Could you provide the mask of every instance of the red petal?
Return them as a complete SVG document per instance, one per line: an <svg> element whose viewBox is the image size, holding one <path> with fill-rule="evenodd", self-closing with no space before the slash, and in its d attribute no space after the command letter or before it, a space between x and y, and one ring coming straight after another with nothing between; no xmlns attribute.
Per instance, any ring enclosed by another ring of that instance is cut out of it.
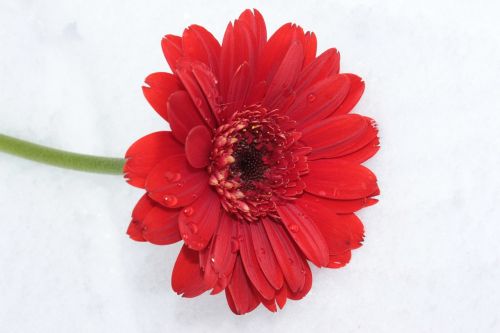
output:
<svg viewBox="0 0 500 333"><path fill-rule="evenodd" d="M151 210L156 206L156 203L147 196L147 194L144 194L139 200L133 210L132 215L132 220L139 221L142 223Z"/></svg>
<svg viewBox="0 0 500 333"><path fill-rule="evenodd" d="M339 254L333 255L330 256L330 261L328 267L331 268L339 268L345 266L350 260L352 255L350 250L347 251Z"/></svg>
<svg viewBox="0 0 500 333"><path fill-rule="evenodd" d="M319 267L328 265L328 248L325 239L310 217L306 215L304 211L293 204L285 204L283 205L277 205L276 208L285 226L296 243L308 259L310 260Z"/></svg>
<svg viewBox="0 0 500 333"><path fill-rule="evenodd" d="M171 94L168 100L168 115L169 121L173 134L180 142L184 143L187 135L193 127L204 124L204 123L197 109L194 105L189 94L183 90Z"/></svg>
<svg viewBox="0 0 500 333"><path fill-rule="evenodd" d="M344 223L348 228L350 232L351 239L350 243L351 249L355 249L360 248L364 239L364 227L360 219L354 214L347 214L345 215L340 215Z"/></svg>
<svg viewBox="0 0 500 333"><path fill-rule="evenodd" d="M330 159L328 160L321 160L309 161L309 174L303 177L306 187L307 192L323 197L335 199L348 200L364 198L371 196L378 191L377 181L375 176L370 170L363 166L346 161L337 159Z"/></svg>
<svg viewBox="0 0 500 333"><path fill-rule="evenodd" d="M314 60L316 56L317 46L317 40L316 35L312 32L308 32L305 34L304 53L304 59L303 66L307 66L309 64Z"/></svg>
<svg viewBox="0 0 500 333"><path fill-rule="evenodd" d="M228 289L225 289L225 294L227 302L229 307L233 313L238 314L238 310L235 305L233 298L230 293Z"/></svg>
<svg viewBox="0 0 500 333"><path fill-rule="evenodd" d="M214 73L217 73L218 69L218 60L220 56L220 47L219 43L211 33L201 26L196 25L192 25L187 29L185 29L182 38L182 45L184 56L204 63L209 66Z"/></svg>
<svg viewBox="0 0 500 333"><path fill-rule="evenodd" d="M250 75L250 67L248 63L244 62L238 69L231 80L227 94L226 103L226 107L222 111L221 121L224 121L230 118L233 113L239 110L241 110L246 100L247 96L249 92L251 82Z"/></svg>
<svg viewBox="0 0 500 333"><path fill-rule="evenodd" d="M310 290L312 286L312 274L309 266L307 262L304 258L301 258L301 265L303 272L304 270L305 277L305 281L303 286L300 290L296 292L292 292L291 290L288 290L287 295L287 297L293 300L299 300L303 298Z"/></svg>
<svg viewBox="0 0 500 333"><path fill-rule="evenodd" d="M182 239L181 238L179 233L178 222L179 210L170 209L164 208L156 204L151 210L143 221L143 237L152 244L163 245L172 244Z"/></svg>
<svg viewBox="0 0 500 333"><path fill-rule="evenodd" d="M364 91L365 85L361 78L353 74L342 74L349 78L350 82L350 88L348 93L341 105L337 109L335 112L336 115L339 115L349 113L354 107L360 99Z"/></svg>
<svg viewBox="0 0 500 333"><path fill-rule="evenodd" d="M150 171L161 161L173 155L177 155L183 152L183 146L181 145L175 140L170 132L162 131L164 132L156 132L143 137L132 144L125 154L126 161L123 170L125 178L128 178L128 182L132 185L137 187L144 188L146 179Z"/></svg>
<svg viewBox="0 0 500 333"><path fill-rule="evenodd" d="M200 267L203 272L203 277L206 284L209 290L210 289L217 285L218 279L219 279L211 264L210 256L213 246L213 237L208 246L203 249L199 252L199 257Z"/></svg>
<svg viewBox="0 0 500 333"><path fill-rule="evenodd" d="M177 66L177 61L181 58L183 54L182 45L182 38L178 36L172 35L167 35L162 38L161 44L164 55L172 71L175 73Z"/></svg>
<svg viewBox="0 0 500 333"><path fill-rule="evenodd" d="M186 157L188 161L193 167L198 168L202 168L206 167L209 163L209 156L211 151L212 143L212 137L210 131L203 125L192 128L188 135L186 139L186 143L185 147Z"/></svg>
<svg viewBox="0 0 500 333"><path fill-rule="evenodd" d="M302 45L304 45L305 39L303 30L301 27L288 23L279 28L269 39L262 51L262 54L259 58L259 62L257 76L257 82L263 81L272 82L273 78L290 47L294 42L298 42Z"/></svg>
<svg viewBox="0 0 500 333"><path fill-rule="evenodd" d="M179 210L176 210L163 208L151 199L145 194L138 202L133 211L132 216L132 221L127 232L132 239L140 241L148 241L154 244L162 245L175 243L180 240L180 236L177 224Z"/></svg>
<svg viewBox="0 0 500 333"><path fill-rule="evenodd" d="M302 68L304 58L303 49L303 45L296 41L291 44L276 72L270 84L263 102L269 109L272 109L280 103L283 99L285 97L291 94L292 89L295 85L297 79Z"/></svg>
<svg viewBox="0 0 500 333"><path fill-rule="evenodd" d="M247 9L240 15L239 20L246 23L256 42L256 54L257 56L261 48L265 45L267 38L267 34L265 22L261 14L258 10L254 9L252 14L251 10Z"/></svg>
<svg viewBox="0 0 500 333"><path fill-rule="evenodd" d="M240 253L243 264L248 277L256 289L264 299L270 300L275 298L275 289L270 285L260 267L255 250L253 246L251 233L249 224L245 222L239 224L239 228L241 233L242 238L239 242L240 248Z"/></svg>
<svg viewBox="0 0 500 333"><path fill-rule="evenodd" d="M257 56L256 44L249 26L242 21L236 20L234 26L230 23L227 27L222 44L220 64L220 75L219 73L220 82L219 86L222 97L226 100L228 97L228 93L229 85L239 67L245 62L249 64L250 72L253 73L255 67Z"/></svg>
<svg viewBox="0 0 500 333"><path fill-rule="evenodd" d="M138 241L145 241L145 240L142 234L143 230L143 226L142 223L147 215L155 205L153 201L145 193L139 200L135 206L132 213L132 220L128 228L127 233L131 239Z"/></svg>
<svg viewBox="0 0 500 333"><path fill-rule="evenodd" d="M315 59L301 71L295 90L299 92L310 87L316 83L329 77L335 74L338 74L340 65L340 55L336 49L332 48L327 50Z"/></svg>
<svg viewBox="0 0 500 333"><path fill-rule="evenodd" d="M308 160L324 158L333 158L348 155L361 149L377 138L377 130L373 120L369 118L354 114L331 117L321 121L312 124L303 129L301 140L308 146L312 148L310 155L308 155Z"/></svg>
<svg viewBox="0 0 500 333"><path fill-rule="evenodd" d="M281 310L282 309L285 306L287 298L287 289L289 289L285 286L284 286L277 292L276 297L276 302Z"/></svg>
<svg viewBox="0 0 500 333"><path fill-rule="evenodd" d="M226 290L226 296L229 291L234 307L230 306L234 313L241 315L249 312L256 308L260 303L258 296L253 292L252 288L243 268L243 266L240 257L237 257L236 262L231 280ZM228 304L230 303L228 300Z"/></svg>
<svg viewBox="0 0 500 333"><path fill-rule="evenodd" d="M198 251L206 247L210 241L218 225L220 218L220 201L218 195L210 189L208 189L191 205L185 208L179 216L179 230L186 245L190 248Z"/></svg>
<svg viewBox="0 0 500 333"><path fill-rule="evenodd" d="M278 312L277 311L276 303L274 298L270 300L266 300L265 298L261 297L260 298L260 302L270 311L274 313L274 312Z"/></svg>
<svg viewBox="0 0 500 333"><path fill-rule="evenodd" d="M206 171L194 168L189 165L184 155L175 155L163 160L154 167L149 174L146 180L146 189L149 193L149 196L157 202L169 208L174 208L186 206L190 204L200 196L204 191L208 189L208 179Z"/></svg>
<svg viewBox="0 0 500 333"><path fill-rule="evenodd" d="M232 23L228 23L223 39L221 49L221 54L219 70L219 80L220 78L219 87L220 93L224 100L225 101L230 83L236 69L235 58L235 47L234 28Z"/></svg>
<svg viewBox="0 0 500 333"><path fill-rule="evenodd" d="M374 138L371 142L361 149L349 154L349 155L342 156L342 159L350 161L356 163L360 164L364 162L370 158L377 153L377 152L380 148L379 143L380 143L378 138Z"/></svg>
<svg viewBox="0 0 500 333"><path fill-rule="evenodd" d="M329 255L338 255L352 249L359 248L362 244L364 236L364 230L363 225L359 219L357 218L355 214L332 214L327 217L314 220L315 223L321 231L327 241L329 250Z"/></svg>
<svg viewBox="0 0 500 333"><path fill-rule="evenodd" d="M282 288L284 280L283 278L283 274L276 259L273 249L270 243L262 222L250 223L250 228L253 245L257 255L257 259L264 274L273 287L278 290Z"/></svg>
<svg viewBox="0 0 500 333"><path fill-rule="evenodd" d="M131 239L137 241L142 242L146 241L142 235L142 225L137 221L132 220L130 223L126 233L128 234Z"/></svg>
<svg viewBox="0 0 500 333"><path fill-rule="evenodd" d="M217 85L218 81L213 72L205 65L200 63L195 63L197 64L193 64L193 73L207 101L212 113L217 120L221 112L221 108L219 99L219 91Z"/></svg>
<svg viewBox="0 0 500 333"><path fill-rule="evenodd" d="M178 294L182 294L183 297L195 297L201 294L207 290L206 286L203 279L203 275L199 265L198 252L191 250L185 246L183 246L180 252L173 269L171 282L173 290Z"/></svg>
<svg viewBox="0 0 500 333"><path fill-rule="evenodd" d="M298 94L295 101L286 112L288 116L297 121L297 127L301 129L306 127L311 124L326 118L332 114L344 100L349 88L349 81L347 77L341 74L330 77L323 80L304 90Z"/></svg>
<svg viewBox="0 0 500 333"><path fill-rule="evenodd" d="M238 249L232 246L233 242L238 239L237 230L237 221L232 219L229 215L223 212L220 220L218 229L213 238L213 244L210 254L210 258L211 264L214 270L219 276L219 288L214 290L212 293L214 294L224 289L229 281L231 276L236 258L236 253Z"/></svg>
<svg viewBox="0 0 500 333"><path fill-rule="evenodd" d="M295 292L301 289L304 285L305 277L302 271L301 257L298 253L290 239L289 236L281 225L276 222L272 221L265 217L262 221L272 247L282 271L285 279L291 290Z"/></svg>
<svg viewBox="0 0 500 333"><path fill-rule="evenodd" d="M370 198L366 198L351 200L338 200L320 197L306 193L303 193L299 199L295 201L295 204L303 210L314 220L321 218L327 218L331 215L336 213L343 214L351 213L359 210L362 208L375 204L378 200Z"/></svg>
<svg viewBox="0 0 500 333"><path fill-rule="evenodd" d="M193 72L193 67L197 66L188 60L184 59L177 62L177 74L182 83L189 94L201 117L206 123L210 128L216 128L214 115L211 110L209 105L205 94L198 80ZM198 66L201 64L198 62Z"/></svg>
<svg viewBox="0 0 500 333"><path fill-rule="evenodd" d="M145 97L150 104L157 113L166 120L168 121L167 102L170 95L175 92L183 89L178 79L173 74L159 72L148 75L145 80L145 84L142 88Z"/></svg>

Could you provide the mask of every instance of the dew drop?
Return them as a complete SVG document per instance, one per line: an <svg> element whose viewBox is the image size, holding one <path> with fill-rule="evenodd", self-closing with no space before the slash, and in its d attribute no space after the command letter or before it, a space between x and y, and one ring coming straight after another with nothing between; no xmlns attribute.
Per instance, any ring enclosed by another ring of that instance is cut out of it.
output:
<svg viewBox="0 0 500 333"><path fill-rule="evenodd" d="M192 222L191 222L187 225L192 234L197 234L198 232L198 227L196 223Z"/></svg>
<svg viewBox="0 0 500 333"><path fill-rule="evenodd" d="M197 107L201 107L202 105L202 100L199 98L195 98L194 100L195 104Z"/></svg>
<svg viewBox="0 0 500 333"><path fill-rule="evenodd" d="M262 254L262 256L266 255L266 250L264 248L260 248L259 252L261 256Z"/></svg>
<svg viewBox="0 0 500 333"><path fill-rule="evenodd" d="M288 258L289 264L294 264L294 260L292 258Z"/></svg>
<svg viewBox="0 0 500 333"><path fill-rule="evenodd" d="M314 93L310 93L309 95L308 93L307 100L309 103L313 103L316 99L316 95Z"/></svg>
<svg viewBox="0 0 500 333"><path fill-rule="evenodd" d="M189 237L186 233L184 233L181 235L183 240L186 241L190 238Z"/></svg>
<svg viewBox="0 0 500 333"><path fill-rule="evenodd" d="M326 191L322 190L317 193L321 196L326 196L327 192L326 194Z"/></svg>
<svg viewBox="0 0 500 333"><path fill-rule="evenodd" d="M296 224L292 224L288 225L288 228L290 231L295 233L299 231L299 226Z"/></svg>
<svg viewBox="0 0 500 333"><path fill-rule="evenodd" d="M167 171L165 174L165 178L166 178L168 182L175 182L181 179L181 174L177 172Z"/></svg>
<svg viewBox="0 0 500 333"><path fill-rule="evenodd" d="M165 203L168 207L172 207L176 205L178 202L178 198L176 196L172 195L166 195L164 198Z"/></svg>
<svg viewBox="0 0 500 333"><path fill-rule="evenodd" d="M195 199L199 198L198 197L198 194L192 194L192 198Z"/></svg>
<svg viewBox="0 0 500 333"><path fill-rule="evenodd" d="M183 213L187 216L192 216L194 213L194 208L190 206L191 207L186 207L183 211Z"/></svg>

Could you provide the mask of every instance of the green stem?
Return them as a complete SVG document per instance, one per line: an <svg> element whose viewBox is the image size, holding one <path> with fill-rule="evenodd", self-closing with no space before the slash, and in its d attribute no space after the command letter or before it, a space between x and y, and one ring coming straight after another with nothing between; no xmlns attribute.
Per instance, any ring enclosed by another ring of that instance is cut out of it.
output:
<svg viewBox="0 0 500 333"><path fill-rule="evenodd" d="M64 151L36 144L5 135L0 134L0 151L20 157L39 162L63 168L76 170L95 173L112 174L118 175L122 173L123 166L126 161L122 158L113 158L80 154Z"/></svg>

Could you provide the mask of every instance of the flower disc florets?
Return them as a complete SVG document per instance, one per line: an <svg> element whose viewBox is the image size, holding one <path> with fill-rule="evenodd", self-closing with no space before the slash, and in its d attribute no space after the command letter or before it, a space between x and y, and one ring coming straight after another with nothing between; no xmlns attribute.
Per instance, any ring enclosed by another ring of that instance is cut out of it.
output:
<svg viewBox="0 0 500 333"><path fill-rule="evenodd" d="M295 131L295 122L285 116L278 114L277 110L270 111L260 106L252 106L235 114L227 123L219 127L216 131L209 169L209 183L216 188L217 192L220 196L223 207L229 212L241 219L249 221L255 221L264 216L277 216L274 205L281 200L288 200L301 193L305 186L299 177L308 172L306 154L309 149L298 146L297 141L300 137L300 132Z"/></svg>

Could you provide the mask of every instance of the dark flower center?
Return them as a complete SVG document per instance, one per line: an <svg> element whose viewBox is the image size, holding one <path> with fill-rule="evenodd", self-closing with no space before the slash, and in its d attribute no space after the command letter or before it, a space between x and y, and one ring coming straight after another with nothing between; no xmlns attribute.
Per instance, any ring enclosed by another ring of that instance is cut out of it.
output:
<svg viewBox="0 0 500 333"><path fill-rule="evenodd" d="M295 130L295 123L285 116L279 115L277 111L270 111L260 106L254 106L245 110L236 112L231 119L216 130L211 157L211 163L208 168L210 185L214 186L221 199L222 205L227 212L242 220L255 221L265 216L277 217L275 206L276 202L292 199L303 191L304 184L299 178L308 171L306 155L308 151L299 145L297 141L300 137L300 133Z"/></svg>
<svg viewBox="0 0 500 333"><path fill-rule="evenodd" d="M258 180L262 178L267 167L264 163L262 158L265 153L265 151L257 149L255 144L249 144L245 141L241 141L236 144L236 148L232 155L235 159L235 161L230 168L233 175L239 175L242 180L246 183L250 181Z"/></svg>

